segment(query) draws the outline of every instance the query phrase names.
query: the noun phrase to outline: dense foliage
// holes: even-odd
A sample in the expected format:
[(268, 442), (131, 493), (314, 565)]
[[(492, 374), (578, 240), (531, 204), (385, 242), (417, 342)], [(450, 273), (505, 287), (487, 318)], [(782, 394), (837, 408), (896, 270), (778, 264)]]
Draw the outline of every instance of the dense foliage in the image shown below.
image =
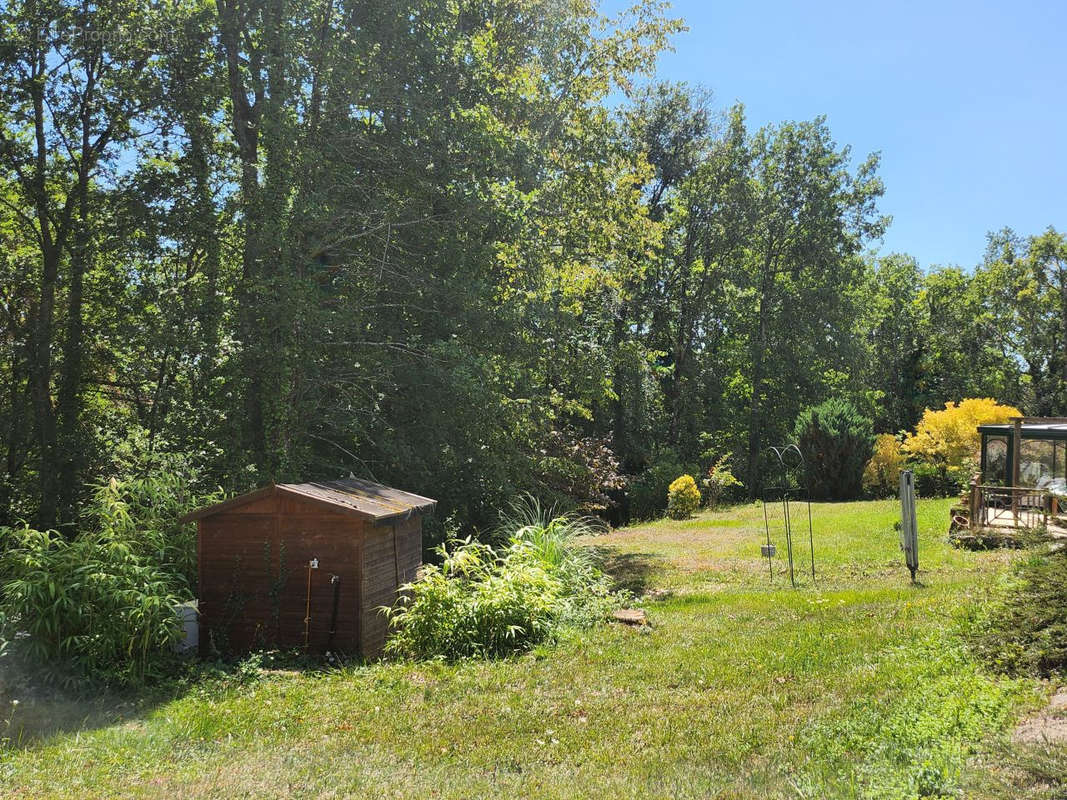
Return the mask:
[(803, 455), (808, 489), (813, 500), (846, 500), (858, 498), (861, 493), (864, 470), (871, 456), (874, 440), (871, 421), (865, 417), (848, 401), (834, 398), (804, 411), (796, 419), (795, 434), (797, 445)]
[(408, 657), (453, 660), (471, 657), (499, 657), (525, 650), (558, 634), (568, 626), (585, 626), (602, 619), (620, 599), (612, 592), (610, 580), (594, 565), (590, 551), (575, 542), (576, 537), (595, 533), (598, 526), (583, 517), (564, 517), (511, 520), (513, 530), (499, 549), (469, 539), (440, 546), (440, 563), (426, 566), (418, 579), (405, 587), (399, 603), (388, 611), (393, 632), (387, 646), (389, 653)]
[(177, 516), (215, 497), (189, 493), (190, 476), (172, 462), (175, 472), (160, 472), (158, 477), (115, 479), (97, 489), (84, 514), (81, 530), (70, 539), (54, 531), (38, 531), (27, 527), (0, 530), (0, 639), (25, 636), (22, 655), (41, 665), (104, 682), (133, 686), (163, 676), (172, 660), (171, 645), (183, 634), (175, 605), (194, 597), (195, 547), (189, 527), (176, 524)]
[(730, 467), (732, 453), (725, 453), (708, 468), (706, 476), (701, 482), (704, 489), (704, 496), (707, 506), (713, 509), (717, 507), (727, 493), (733, 489), (743, 486), (733, 473)]
[(737, 455), (734, 470), (752, 497), (765, 481), (759, 454), (790, 439), (797, 414), (831, 396), (848, 399), (884, 433), (911, 429), (926, 407), (987, 395), (1037, 414), (1060, 413), (1067, 396), (1067, 240), (1054, 229), (1026, 239), (1006, 230), (990, 236), (987, 256), (973, 269), (928, 267), (905, 255), (868, 256), (888, 223), (875, 205), (883, 191), (877, 157), (855, 158), (820, 118), (750, 128), (741, 105), (724, 110), (699, 88), (649, 82), (657, 56), (680, 26), (653, 0), (609, 20), (590, 2), (429, 3), (416, 0), (138, 3), (9, 2), (0, 9), (0, 98), (0, 523), (74, 534), (93, 489), (116, 473), (113, 453), (140, 430), (152, 449), (191, 453), (210, 481), (236, 492), (269, 481), (361, 475), (431, 496), (468, 530), (484, 529), (506, 500), (526, 490), (619, 520), (662, 514), (670, 479), (708, 470), (705, 441)]
[(679, 475), (687, 472), (692, 467), (683, 464), (670, 453), (665, 453), (663, 458), (650, 465), (631, 481), (627, 493), (628, 505), (627, 509), (629, 518), (633, 520), (646, 520), (662, 517), (666, 511), (670, 485)]
[(1022, 416), (1022, 412), (1016, 408), (999, 404), (991, 398), (967, 398), (958, 403), (948, 401), (942, 410), (926, 409), (913, 432), (906, 436), (901, 446), (902, 452), (911, 458), (931, 464), (949, 467), (960, 467), (975, 463), (980, 445), (979, 425), (1009, 422), (1012, 417)]
[(898, 491), (899, 476), (902, 469), (913, 470), (917, 490), (921, 496), (948, 496), (965, 490), (969, 482), (978, 469), (980, 446), (979, 425), (1004, 422), (1022, 414), (1018, 409), (1000, 404), (989, 398), (965, 398), (958, 402), (949, 401), (939, 410), (926, 409), (912, 431), (903, 432), (898, 436), (883, 433), (876, 438), (873, 453), (864, 471), (862, 483), (864, 491), (875, 497), (891, 496)]
[(901, 451), (900, 440), (896, 435), (886, 433), (876, 436), (871, 457), (864, 469), (862, 485), (865, 492), (877, 498), (893, 496), (899, 491), (900, 474), (905, 467), (905, 458)]

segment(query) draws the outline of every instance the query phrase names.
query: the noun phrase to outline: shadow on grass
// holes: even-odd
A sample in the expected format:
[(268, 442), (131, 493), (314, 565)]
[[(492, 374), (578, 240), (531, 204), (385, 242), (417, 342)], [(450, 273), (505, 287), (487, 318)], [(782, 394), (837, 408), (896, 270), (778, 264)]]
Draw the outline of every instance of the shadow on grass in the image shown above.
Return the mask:
[(613, 579), (616, 589), (628, 591), (638, 595), (643, 594), (649, 587), (651, 577), (662, 557), (650, 553), (636, 552), (621, 552), (609, 546), (593, 546), (592, 548), (600, 568)]
[(37, 746), (58, 735), (99, 729), (143, 719), (161, 706), (179, 699), (192, 692), (205, 692), (217, 696), (252, 685), (272, 675), (322, 671), (350, 663), (343, 660), (330, 665), (321, 659), (274, 651), (248, 654), (240, 660), (189, 660), (177, 668), (174, 676), (149, 686), (126, 689), (115, 689), (74, 677), (51, 668), (33, 668), (28, 662), (8, 657), (0, 660), (0, 751), (27, 749)]
[(86, 683), (67, 689), (44, 670), (35, 670), (30, 667), (13, 663), (12, 659), (4, 659), (0, 668), (0, 752), (6, 749), (27, 749), (37, 746), (58, 735), (102, 728), (144, 717), (157, 707), (184, 694), (190, 687), (177, 681), (148, 689), (118, 691)]

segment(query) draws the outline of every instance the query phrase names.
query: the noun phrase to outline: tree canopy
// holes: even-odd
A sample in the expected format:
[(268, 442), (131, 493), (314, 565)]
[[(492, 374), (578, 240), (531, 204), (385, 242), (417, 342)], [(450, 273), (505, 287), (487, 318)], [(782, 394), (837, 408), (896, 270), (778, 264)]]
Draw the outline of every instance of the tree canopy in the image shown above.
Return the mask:
[(682, 26), (652, 0), (610, 20), (587, 0), (465, 3), (217, 0), (158, 3), (8, 2), (1, 10), (0, 91), (0, 336), (0, 523), (72, 530), (94, 485), (129, 467), (121, 453), (181, 453), (197, 465), (206, 485), (236, 492), (266, 481), (362, 476), (433, 496), (458, 525), (486, 525), (505, 500), (524, 491), (623, 519), (628, 485), (669, 468), (701, 474), (727, 454), (750, 493), (759, 489), (761, 449), (790, 439), (798, 413), (832, 396), (848, 401), (884, 434), (911, 428), (925, 408), (984, 395), (1038, 414), (1058, 412), (1067, 400), (1067, 239), (1053, 228), (1031, 237), (994, 232), (984, 261), (973, 268), (923, 268), (909, 255), (870, 255), (889, 221), (879, 211), (878, 155), (856, 158), (820, 118), (749, 128), (742, 105), (723, 109), (701, 88), (654, 81), (655, 58)]

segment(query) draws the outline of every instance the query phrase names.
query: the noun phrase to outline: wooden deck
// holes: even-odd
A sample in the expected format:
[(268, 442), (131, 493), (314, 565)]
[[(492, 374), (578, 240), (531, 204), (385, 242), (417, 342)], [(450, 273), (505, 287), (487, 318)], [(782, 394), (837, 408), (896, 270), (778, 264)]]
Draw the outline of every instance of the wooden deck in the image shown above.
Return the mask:
[(970, 483), (968, 495), (963, 498), (967, 506), (953, 510), (953, 526), (969, 529), (973, 534), (981, 531), (1032, 530), (1045, 529), (1052, 538), (1067, 540), (1067, 503), (1046, 488), (991, 486), (979, 484), (979, 476), (975, 476)]
[(1028, 509), (1018, 511), (1018, 520), (1013, 516), (1010, 511), (1004, 514), (987, 518), (983, 527), (991, 528), (1016, 529), (1029, 529), (1033, 530), (1045, 527), (1049, 534), (1058, 538), (1067, 538), (1067, 519), (1060, 517), (1048, 517), (1046, 523), (1046, 515), (1039, 511)]

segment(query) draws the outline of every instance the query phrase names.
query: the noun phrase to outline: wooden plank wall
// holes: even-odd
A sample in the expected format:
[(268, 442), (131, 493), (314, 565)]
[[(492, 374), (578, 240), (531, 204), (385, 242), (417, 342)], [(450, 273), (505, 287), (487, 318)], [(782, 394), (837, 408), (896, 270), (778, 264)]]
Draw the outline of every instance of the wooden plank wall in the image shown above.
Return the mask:
[[(357, 654), (358, 648), (360, 563), (359, 548), (363, 523), (359, 518), (319, 512), (314, 513), (282, 514), (279, 518), (280, 541), (286, 549), (286, 557), (290, 566), (284, 592), (285, 601), (281, 607), (282, 641), (293, 642), (292, 646), (302, 646), (308, 595), (308, 564), (311, 559), (318, 558), (320, 568), (310, 570), (311, 583), (308, 652), (321, 653), (328, 649), (347, 654)], [(328, 638), (333, 605), (332, 574), (340, 578), (336, 631), (332, 644)]]
[(401, 585), (415, 580), (418, 570), (422, 563), (422, 518), (416, 515), (410, 519), (398, 522), (396, 524)]
[(362, 651), (366, 659), (379, 658), (388, 634), (388, 620), (380, 611), (381, 606), (390, 606), (395, 603), (399, 586), (413, 580), (421, 563), (422, 548), (421, 533), (421, 518), (416, 515), (409, 519), (366, 528), (363, 553), (363, 582)]
[(265, 643), (276, 639), (276, 631), (271, 630), (267, 598), (261, 589), (267, 585), (275, 568), (273, 547), (275, 520), (274, 514), (220, 514), (199, 521), (199, 608), (200, 622), (199, 643), (201, 654), (210, 655), (216, 651), (227, 653), (248, 650), (258, 641)]
[(330, 512), (295, 498), (270, 497), (200, 521), (200, 651), (207, 655), (216, 647), (225, 652), (240, 652), (258, 648), (303, 648), (308, 590), (308, 561), (318, 557), (319, 569), (311, 571), (311, 617), (308, 642), (311, 653), (326, 650), (333, 602), (332, 573), (341, 579), (335, 650), (354, 653), (359, 643), (360, 543), (363, 522), (357, 518)]

